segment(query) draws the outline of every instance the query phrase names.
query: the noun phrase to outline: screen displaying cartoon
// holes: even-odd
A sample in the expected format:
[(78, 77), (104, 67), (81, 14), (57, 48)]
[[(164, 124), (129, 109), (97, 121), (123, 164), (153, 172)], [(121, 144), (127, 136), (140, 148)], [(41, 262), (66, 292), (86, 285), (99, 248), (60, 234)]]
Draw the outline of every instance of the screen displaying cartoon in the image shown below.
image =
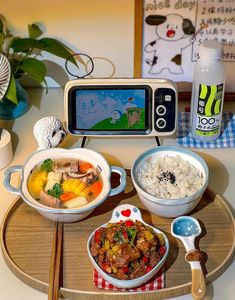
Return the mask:
[(123, 89), (118, 89), (105, 88), (101, 89), (77, 89), (75, 94), (76, 104), (76, 129), (96, 131), (108, 130), (117, 131), (133, 130), (135, 131), (147, 129), (147, 118), (148, 102), (147, 100), (149, 96), (147, 88), (131, 89), (127, 88)]

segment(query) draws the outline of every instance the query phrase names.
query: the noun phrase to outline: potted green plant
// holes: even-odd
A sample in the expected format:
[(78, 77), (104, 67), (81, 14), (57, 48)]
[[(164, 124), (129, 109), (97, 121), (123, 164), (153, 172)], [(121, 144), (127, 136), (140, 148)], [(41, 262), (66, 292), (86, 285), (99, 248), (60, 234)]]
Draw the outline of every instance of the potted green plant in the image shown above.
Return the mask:
[[(19, 80), (25, 73), (41, 85), (44, 83), (47, 89), (47, 84), (45, 79), (47, 72), (46, 66), (39, 58), (42, 51), (45, 51), (62, 58), (66, 60), (70, 57), (70, 62), (77, 65), (76, 60), (70, 55), (74, 53), (66, 45), (54, 38), (42, 37), (43, 32), (37, 24), (32, 24), (28, 25), (28, 36), (24, 37), (14, 36), (8, 28), (4, 17), (0, 16), (0, 53), (6, 56), (10, 64), (11, 76), (8, 88), (0, 104), (0, 118), (8, 119), (17, 117), (26, 111), (27, 111), (27, 93), (22, 87)], [(6, 111), (8, 110), (13, 110), (13, 112)], [(81, 63), (83, 61), (78, 58)]]

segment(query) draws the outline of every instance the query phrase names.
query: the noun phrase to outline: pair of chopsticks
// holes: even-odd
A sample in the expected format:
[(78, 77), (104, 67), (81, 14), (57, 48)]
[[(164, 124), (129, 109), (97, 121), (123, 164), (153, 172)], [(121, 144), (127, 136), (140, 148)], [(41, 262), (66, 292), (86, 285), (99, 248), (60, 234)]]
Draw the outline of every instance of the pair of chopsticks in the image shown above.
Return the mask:
[(62, 258), (63, 238), (63, 223), (61, 222), (56, 222), (55, 227), (53, 238), (53, 243), (51, 259), (50, 268), (49, 288), (48, 291), (48, 300), (58, 300), (59, 296), (60, 280), (61, 262)]

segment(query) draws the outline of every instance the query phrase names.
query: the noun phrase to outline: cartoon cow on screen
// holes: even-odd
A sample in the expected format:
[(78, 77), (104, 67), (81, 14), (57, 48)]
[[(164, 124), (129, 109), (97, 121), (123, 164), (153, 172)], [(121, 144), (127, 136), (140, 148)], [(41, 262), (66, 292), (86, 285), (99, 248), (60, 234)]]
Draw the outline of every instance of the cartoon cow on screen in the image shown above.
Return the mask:
[(147, 24), (156, 26), (156, 31), (157, 39), (151, 42), (145, 46), (144, 51), (148, 53), (153, 53), (153, 59), (146, 59), (146, 63), (150, 65), (149, 74), (160, 74), (164, 69), (168, 69), (169, 72), (173, 74), (182, 74), (183, 70), (181, 64), (181, 58), (183, 50), (190, 45), (191, 45), (194, 40), (191, 36), (195, 34), (195, 29), (192, 23), (189, 19), (186, 19), (179, 15), (175, 14), (170, 14), (166, 16), (158, 15), (150, 15), (144, 20)]

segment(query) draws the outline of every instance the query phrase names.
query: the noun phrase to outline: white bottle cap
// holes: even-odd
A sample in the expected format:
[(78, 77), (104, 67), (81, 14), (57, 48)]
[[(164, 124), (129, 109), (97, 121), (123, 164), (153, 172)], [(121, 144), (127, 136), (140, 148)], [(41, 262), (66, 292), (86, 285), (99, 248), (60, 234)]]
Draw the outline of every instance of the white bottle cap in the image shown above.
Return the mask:
[(217, 41), (213, 40), (207, 40), (203, 42), (199, 49), (199, 56), (205, 58), (213, 60), (217, 60), (221, 59), (222, 55), (222, 50), (223, 52), (222, 45), (222, 44)]

